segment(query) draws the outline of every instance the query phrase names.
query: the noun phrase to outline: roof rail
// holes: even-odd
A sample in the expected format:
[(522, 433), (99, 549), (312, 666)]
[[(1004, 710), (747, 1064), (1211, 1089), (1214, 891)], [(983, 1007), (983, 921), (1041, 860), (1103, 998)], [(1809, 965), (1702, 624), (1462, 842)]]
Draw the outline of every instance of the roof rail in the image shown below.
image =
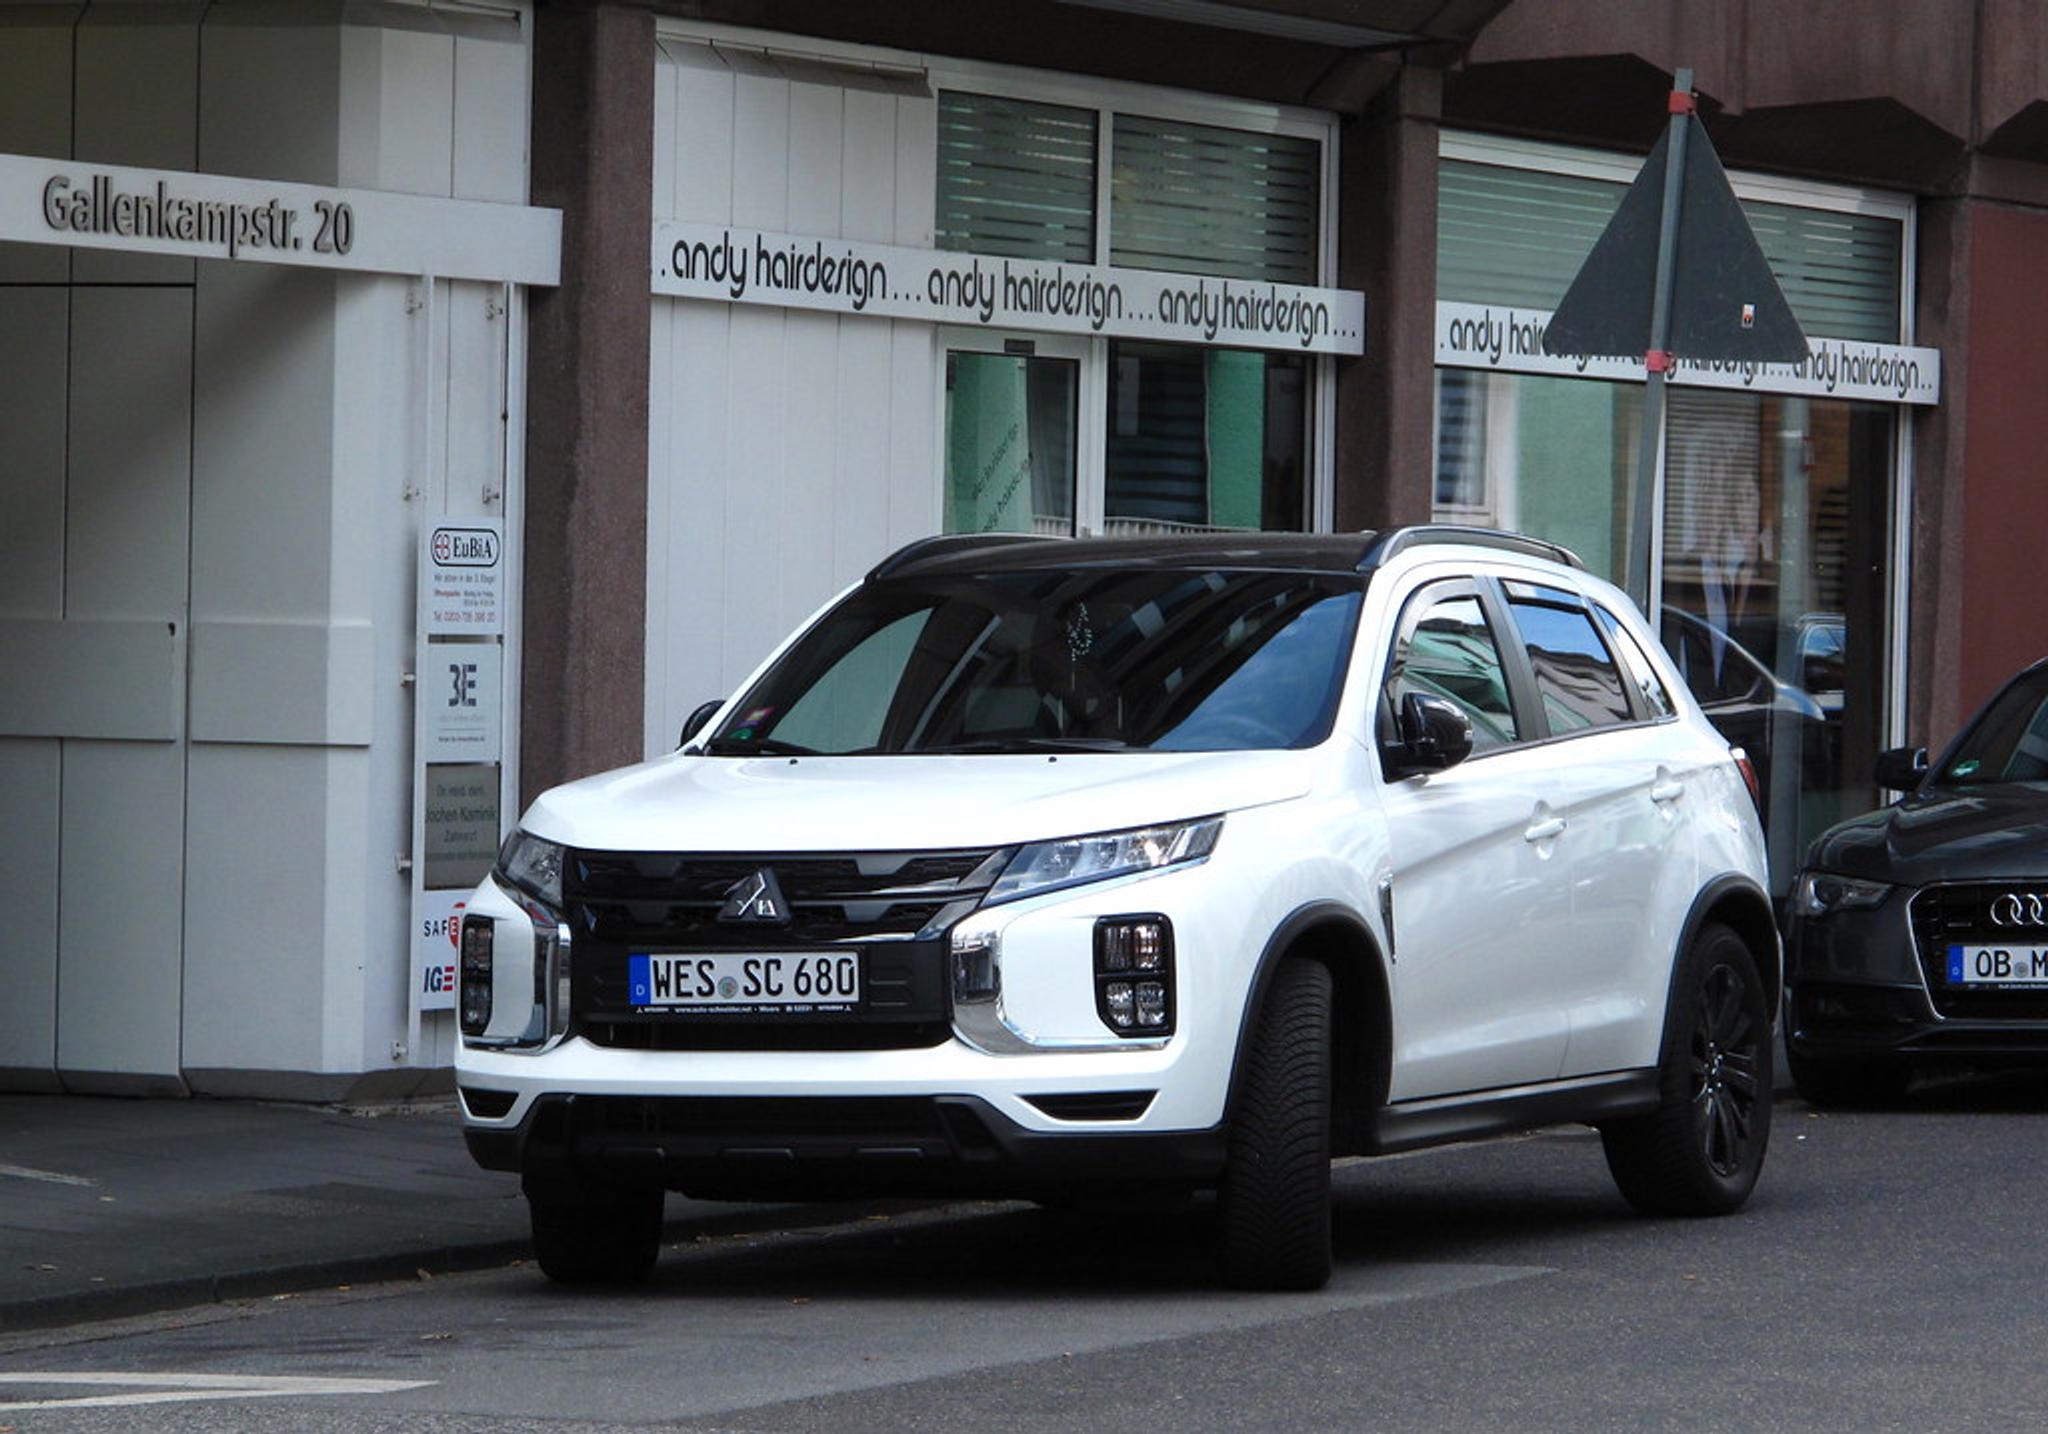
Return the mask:
[(971, 551), (978, 548), (1024, 542), (1060, 541), (1060, 539), (1035, 534), (990, 533), (986, 534), (953, 534), (928, 537), (912, 541), (883, 559), (866, 576), (866, 580), (871, 581), (891, 576), (924, 559)]
[(1369, 545), (1357, 566), (1360, 572), (1372, 570), (1409, 548), (1426, 545), (1451, 544), (1487, 547), (1541, 558), (1584, 570), (1586, 565), (1575, 553), (1562, 545), (1524, 535), (1474, 526), (1446, 524), (1429, 524), (1395, 528), (1381, 535)]

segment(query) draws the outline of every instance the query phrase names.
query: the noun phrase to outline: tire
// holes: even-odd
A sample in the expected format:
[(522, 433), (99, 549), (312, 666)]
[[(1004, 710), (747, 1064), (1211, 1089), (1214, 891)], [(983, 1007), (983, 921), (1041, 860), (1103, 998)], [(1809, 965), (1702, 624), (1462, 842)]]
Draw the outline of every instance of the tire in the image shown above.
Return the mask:
[(536, 1263), (552, 1282), (573, 1285), (632, 1282), (643, 1278), (656, 1262), (659, 1252), (665, 1191), (658, 1185), (615, 1185), (587, 1182), (530, 1180), (525, 1183)]
[(1603, 1126), (1601, 1134), (1610, 1171), (1624, 1198), (1641, 1213), (1654, 1215), (1711, 1216), (1732, 1213), (1745, 1203), (1758, 1180), (1768, 1142), (1772, 1105), (1774, 1040), (1755, 960), (1740, 937), (1723, 925), (1703, 926), (1680, 964), (1667, 1013), (1659, 1071), (1660, 1105), (1651, 1114)]
[(1813, 1106), (1832, 1109), (1882, 1109), (1898, 1103), (1905, 1094), (1913, 1072), (1902, 1059), (1877, 1057), (1816, 1058), (1788, 1050), (1788, 1071), (1799, 1094)]
[(1314, 1291), (1328, 1282), (1332, 1266), (1330, 1210), (1332, 983), (1328, 968), (1309, 960), (1286, 960), (1276, 970), (1250, 1040), (1229, 1131), (1226, 1163), (1218, 1191), (1220, 1254), (1226, 1282), (1240, 1289)]

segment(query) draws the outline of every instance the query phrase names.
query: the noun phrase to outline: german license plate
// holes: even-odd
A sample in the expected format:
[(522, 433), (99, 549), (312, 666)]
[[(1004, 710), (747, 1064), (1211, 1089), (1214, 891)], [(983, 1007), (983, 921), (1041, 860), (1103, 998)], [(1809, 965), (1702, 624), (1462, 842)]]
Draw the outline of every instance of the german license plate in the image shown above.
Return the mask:
[(1947, 980), (1950, 985), (2031, 985), (2048, 986), (2048, 945), (2006, 946), (1952, 944), (1947, 947)]
[(853, 1011), (861, 998), (861, 971), (858, 953), (840, 950), (793, 953), (756, 952), (711, 954), (638, 952), (628, 953), (628, 1002), (636, 1009), (714, 1010), (736, 1013), (772, 1011), (785, 1014), (829, 1014)]

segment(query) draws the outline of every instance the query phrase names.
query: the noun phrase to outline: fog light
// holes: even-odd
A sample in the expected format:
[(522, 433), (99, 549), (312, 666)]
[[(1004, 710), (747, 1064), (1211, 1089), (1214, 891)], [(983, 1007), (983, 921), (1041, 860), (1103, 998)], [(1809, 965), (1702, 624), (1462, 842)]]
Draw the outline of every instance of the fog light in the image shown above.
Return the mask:
[(1165, 988), (1160, 982), (1144, 982), (1137, 985), (1135, 994), (1136, 1014), (1139, 1026), (1150, 1029), (1156, 1029), (1164, 1026), (1167, 1018)]
[(489, 1025), (492, 1011), (494, 923), (490, 917), (464, 916), (461, 929), (460, 962), (460, 1026), (464, 1035), (480, 1036)]
[(1128, 1029), (1135, 1023), (1133, 986), (1127, 982), (1108, 983), (1104, 991), (1104, 999), (1109, 1020), (1112, 1025), (1120, 1029)]
[[(1106, 1025), (1120, 1035), (1156, 1037), (1172, 1034), (1174, 965), (1172, 927), (1164, 915), (1148, 914), (1100, 918), (1094, 928), (1094, 967), (1098, 1014)], [(1133, 981), (1134, 974), (1150, 978)]]

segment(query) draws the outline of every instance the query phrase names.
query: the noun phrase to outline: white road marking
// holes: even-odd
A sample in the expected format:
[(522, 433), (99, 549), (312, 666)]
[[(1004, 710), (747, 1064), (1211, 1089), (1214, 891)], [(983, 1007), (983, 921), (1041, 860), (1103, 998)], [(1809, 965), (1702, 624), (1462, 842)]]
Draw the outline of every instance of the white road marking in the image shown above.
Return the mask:
[(89, 1178), (0, 1163), (0, 1177), (9, 1177), (82, 1187), (89, 1187), (98, 1183)]
[(271, 1376), (125, 1372), (0, 1372), (0, 1385), (76, 1387), (127, 1387), (137, 1392), (0, 1402), (0, 1412), (101, 1407), (122, 1407), (178, 1402), (278, 1397), (394, 1393), (425, 1387), (434, 1381), (295, 1376)]

